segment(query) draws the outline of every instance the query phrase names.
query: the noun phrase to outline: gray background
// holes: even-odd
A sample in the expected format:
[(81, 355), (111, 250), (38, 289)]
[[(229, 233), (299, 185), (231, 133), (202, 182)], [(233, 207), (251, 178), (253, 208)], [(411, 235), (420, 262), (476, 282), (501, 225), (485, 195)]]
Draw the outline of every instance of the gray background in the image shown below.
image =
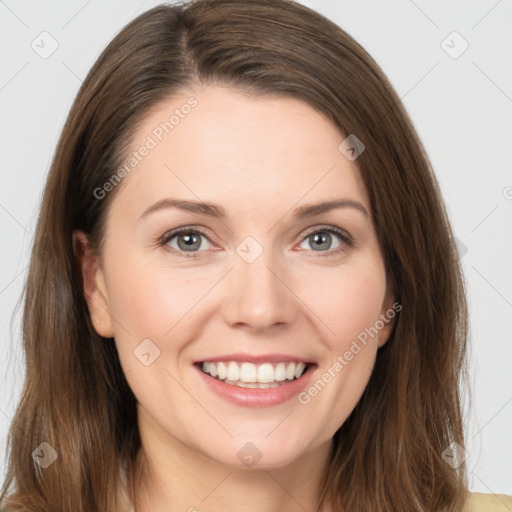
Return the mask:
[[(512, 0), (488, 1), (430, 1), (422, 0), (364, 1), (307, 0), (302, 2), (335, 21), (367, 49), (383, 69), (402, 98), (425, 145), (440, 182), (454, 230), (460, 242), (461, 255), (468, 286), (471, 317), (471, 374), (473, 382), (471, 407), (466, 403), (467, 429), (466, 453), (472, 491), (512, 494), (512, 235), (512, 64)], [(0, 138), (2, 146), (0, 193), (1, 264), (0, 269), (0, 387), (0, 446), (3, 453), (8, 426), (18, 399), (24, 374), (20, 335), (20, 311), (13, 315), (26, 276), (28, 256), (44, 182), (62, 126), (80, 84), (102, 49), (123, 26), (141, 12), (161, 2), (150, 1), (92, 0), (56, 1), (0, 0)], [(4, 457), (0, 455), (0, 472), (4, 473)], [(44, 54), (57, 44), (56, 50), (49, 56)]]

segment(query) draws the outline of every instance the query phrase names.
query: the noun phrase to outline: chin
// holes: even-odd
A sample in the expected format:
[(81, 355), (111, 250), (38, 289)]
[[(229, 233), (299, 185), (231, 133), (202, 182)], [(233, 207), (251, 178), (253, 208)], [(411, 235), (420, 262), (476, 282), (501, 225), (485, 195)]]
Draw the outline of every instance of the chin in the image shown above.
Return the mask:
[(211, 458), (224, 465), (238, 469), (258, 470), (259, 469), (273, 469), (285, 467), (297, 461), (304, 453), (304, 446), (297, 442), (297, 444), (285, 444), (284, 438), (267, 436), (268, 432), (259, 436), (246, 436), (242, 439), (238, 438), (232, 439), (226, 447), (219, 452), (211, 453), (211, 449), (206, 453)]

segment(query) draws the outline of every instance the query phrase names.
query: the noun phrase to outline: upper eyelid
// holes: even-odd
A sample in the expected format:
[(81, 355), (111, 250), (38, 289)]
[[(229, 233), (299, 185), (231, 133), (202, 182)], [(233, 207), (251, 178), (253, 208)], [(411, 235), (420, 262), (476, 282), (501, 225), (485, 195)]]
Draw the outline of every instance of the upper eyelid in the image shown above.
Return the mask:
[(307, 228), (304, 232), (304, 238), (310, 235), (317, 232), (327, 231), (331, 233), (337, 234), (340, 236), (344, 236), (352, 241), (353, 239), (352, 235), (346, 230), (342, 228), (335, 226), (325, 224), (321, 225), (312, 226), (311, 228)]

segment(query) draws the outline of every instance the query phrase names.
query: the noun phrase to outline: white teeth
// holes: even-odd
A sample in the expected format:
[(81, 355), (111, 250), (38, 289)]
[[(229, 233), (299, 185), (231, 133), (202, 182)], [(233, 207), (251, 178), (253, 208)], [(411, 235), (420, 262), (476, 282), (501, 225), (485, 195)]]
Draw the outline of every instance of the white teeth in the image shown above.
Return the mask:
[[(227, 370), (225, 364), (221, 362), (220, 362), (216, 364), (217, 367), (218, 377), (221, 381), (222, 380), (226, 379), (227, 375)], [(210, 367), (213, 366), (215, 366), (215, 363), (210, 363)]]
[(253, 364), (245, 362), (241, 364), (239, 378), (234, 380), (240, 380), (246, 383), (256, 383), (258, 380), (258, 374), (256, 366)]
[(295, 372), (295, 378), (299, 378), (303, 371), (305, 367), (305, 364), (303, 363), (298, 363), (300, 364), (296, 365)]
[(268, 387), (275, 387), (281, 385), (277, 383), (287, 380), (290, 381), (300, 377), (304, 372), (306, 366), (303, 362), (297, 363), (288, 363), (280, 362), (276, 364), (268, 363), (257, 365), (247, 362), (240, 363), (233, 361), (227, 362), (206, 362), (202, 363), (202, 369), (205, 373), (231, 384), (239, 385), (241, 387), (257, 388), (265, 389)]
[(234, 362), (230, 362), (228, 365), (227, 370), (227, 379), (232, 381), (236, 381), (240, 379), (239, 378), (240, 373), (238, 365)]
[(240, 381), (232, 381), (227, 379), (222, 382), (232, 385), (245, 388), (255, 388), (264, 389), (278, 387), (282, 384), (276, 383), (278, 382), (266, 383), (247, 383)]
[(282, 381), (286, 380), (286, 365), (283, 363), (278, 363), (275, 368), (274, 373), (275, 382), (276, 381)]
[(267, 363), (260, 365), (258, 368), (258, 382), (261, 383), (269, 383), (274, 381), (274, 370), (272, 364), (268, 363)]

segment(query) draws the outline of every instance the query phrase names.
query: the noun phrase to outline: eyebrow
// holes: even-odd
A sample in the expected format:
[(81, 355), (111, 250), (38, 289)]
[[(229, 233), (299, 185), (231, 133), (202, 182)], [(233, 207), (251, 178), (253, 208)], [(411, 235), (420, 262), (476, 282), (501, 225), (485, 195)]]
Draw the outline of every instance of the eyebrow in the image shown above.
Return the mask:
[[(206, 215), (215, 218), (225, 219), (227, 215), (223, 207), (209, 202), (196, 201), (166, 198), (159, 201), (145, 210), (139, 218), (139, 221), (154, 212), (169, 208), (176, 208), (198, 214)], [(361, 213), (369, 219), (369, 214), (365, 207), (359, 202), (351, 199), (337, 199), (328, 201), (300, 206), (292, 211), (293, 217), (298, 219), (307, 218), (339, 208), (352, 208)]]

